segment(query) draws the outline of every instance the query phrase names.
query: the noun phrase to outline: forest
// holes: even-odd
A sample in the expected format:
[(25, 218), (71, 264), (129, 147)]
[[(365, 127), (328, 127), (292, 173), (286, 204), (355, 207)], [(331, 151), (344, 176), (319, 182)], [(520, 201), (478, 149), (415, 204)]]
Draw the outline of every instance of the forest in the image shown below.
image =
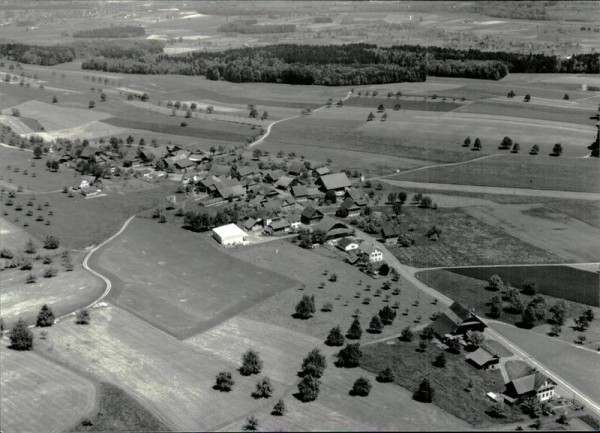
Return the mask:
[(73, 38), (127, 38), (141, 36), (145, 35), (145, 31), (143, 27), (135, 26), (111, 26), (113, 27), (100, 28), (76, 31), (72, 35)]
[(258, 25), (256, 19), (252, 19), (250, 20), (242, 20), (224, 24), (217, 29), (220, 32), (235, 32), (245, 34), (256, 34), (279, 33), (288, 33), (296, 31), (296, 26), (292, 24), (270, 24)]

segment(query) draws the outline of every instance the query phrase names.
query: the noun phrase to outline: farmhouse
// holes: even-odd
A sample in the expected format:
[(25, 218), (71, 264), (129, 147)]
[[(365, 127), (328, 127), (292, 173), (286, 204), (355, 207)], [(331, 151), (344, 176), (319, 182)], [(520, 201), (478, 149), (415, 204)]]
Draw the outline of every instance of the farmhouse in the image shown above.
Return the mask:
[(507, 383), (503, 396), (506, 402), (510, 404), (519, 403), (531, 397), (535, 397), (540, 401), (546, 401), (555, 396), (556, 395), (555, 391), (556, 383), (544, 375), (537, 371), (532, 374), (513, 380)]
[(226, 225), (215, 228), (212, 231), (213, 237), (220, 243), (225, 246), (238, 245), (243, 245), (248, 242), (244, 238), (248, 235), (244, 231), (235, 224), (231, 223)]
[(314, 177), (318, 177), (326, 175), (331, 173), (331, 171), (328, 167), (322, 166), (324, 167), (321, 167), (314, 169), (312, 173)]
[(462, 335), (469, 331), (483, 331), (486, 326), (473, 312), (457, 302), (454, 302), (451, 306), (433, 321), (429, 326), (434, 332), (436, 336), (442, 340), (458, 335)]
[(346, 189), (350, 187), (351, 183), (344, 172), (341, 173), (338, 173), (325, 175), (321, 177), (315, 182), (320, 186), (322, 191), (326, 192), (331, 190), (335, 192), (337, 196), (344, 196)]
[(242, 166), (237, 168), (236, 172), (236, 176), (239, 180), (247, 178), (259, 173), (258, 167), (255, 165), (251, 165), (247, 166)]
[(393, 245), (397, 244), (400, 233), (397, 227), (394, 226), (387, 221), (383, 221), (381, 224), (381, 235), (383, 240), (386, 245)]
[(352, 235), (354, 234), (354, 230), (349, 227), (343, 223), (335, 219), (328, 216), (324, 216), (322, 220), (315, 226), (314, 226), (313, 230), (321, 230), (325, 232), (326, 236), (326, 240), (330, 240)]
[(299, 202), (308, 200), (308, 190), (306, 186), (302, 185), (298, 185), (293, 187), (292, 186), (291, 192), (295, 199)]
[(212, 176), (217, 176), (230, 177), (231, 175), (232, 168), (230, 166), (226, 165), (222, 165), (212, 164), (212, 165), (209, 171), (209, 175)]
[(306, 225), (312, 224), (318, 222), (323, 219), (324, 215), (322, 212), (308, 205), (303, 211), (301, 215), (301, 222)]
[[(347, 210), (348, 214), (347, 215), (348, 217), (352, 217), (359, 216), (360, 214), (361, 208), (358, 206), (356, 204), (351, 198), (348, 198), (344, 200), (344, 201), (340, 206), (339, 210), (343, 209)], [(338, 216), (342, 216), (341, 214)]]
[(301, 161), (295, 161), (290, 164), (290, 165), (288, 169), (288, 174), (295, 176), (299, 175), (302, 173), (307, 171), (306, 165)]
[(260, 223), (261, 222), (256, 219), (251, 217), (249, 217), (243, 224), (245, 230), (254, 232), (258, 231), (262, 229), (262, 227)]
[(297, 212), (288, 215), (288, 218), (287, 218), (290, 223), (290, 227), (293, 231), (294, 230), (300, 229), (301, 225), (301, 214)]
[(359, 247), (358, 243), (355, 240), (348, 237), (347, 237), (340, 239), (337, 244), (337, 247), (343, 251), (348, 252), (355, 250), (357, 250)]
[(273, 233), (278, 233), (287, 232), (291, 229), (291, 225), (288, 220), (284, 218), (273, 222), (271, 224), (269, 227), (271, 228)]
[(383, 255), (382, 251), (378, 248), (372, 245), (368, 244), (364, 244), (361, 246), (361, 250), (368, 258), (369, 263), (373, 263), (380, 262), (383, 260)]
[(225, 200), (240, 200), (246, 194), (245, 190), (242, 185), (237, 182), (237, 180), (231, 179), (232, 180), (223, 181), (215, 184), (216, 190), (218, 196)]
[(265, 173), (264, 174), (264, 178), (266, 182), (273, 183), (277, 182), (281, 177), (285, 175), (286, 174), (282, 171), (284, 170), (270, 170)]
[(479, 369), (486, 370), (498, 364), (500, 359), (498, 355), (493, 354), (482, 348), (478, 348), (477, 350), (467, 355), (466, 359), (470, 363)]
[(365, 195), (362, 189), (358, 188), (348, 188), (345, 193), (345, 197), (348, 198), (352, 199), (357, 206), (362, 207), (360, 208), (365, 207), (368, 203)]
[(280, 177), (275, 183), (275, 187), (282, 190), (286, 191), (297, 182), (296, 181), (295, 179), (284, 175), (284, 176)]

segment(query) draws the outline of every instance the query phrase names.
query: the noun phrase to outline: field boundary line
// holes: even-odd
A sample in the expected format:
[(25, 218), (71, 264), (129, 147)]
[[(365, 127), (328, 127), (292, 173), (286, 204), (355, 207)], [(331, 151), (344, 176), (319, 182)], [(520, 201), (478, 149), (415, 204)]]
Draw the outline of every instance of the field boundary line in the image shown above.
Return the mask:
[(521, 263), (517, 264), (504, 264), (482, 265), (475, 265), (453, 266), (437, 267), (419, 268), (415, 268), (415, 274), (422, 271), (437, 270), (462, 269), (474, 268), (511, 267), (531, 267), (554, 266), (559, 266), (582, 265), (600, 265), (600, 262), (591, 262), (587, 263), (579, 262), (573, 263), (541, 263), (525, 264)]
[[(269, 135), (273, 126), (279, 123), (301, 117), (305, 117), (301, 113), (300, 115), (296, 115), (281, 119), (273, 122), (268, 125), (265, 134), (253, 142), (249, 144), (248, 149), (259, 144), (266, 139)], [(345, 101), (353, 94), (350, 90), (348, 93), (341, 101)], [(312, 113), (316, 112), (328, 106), (326, 104), (313, 110)]]

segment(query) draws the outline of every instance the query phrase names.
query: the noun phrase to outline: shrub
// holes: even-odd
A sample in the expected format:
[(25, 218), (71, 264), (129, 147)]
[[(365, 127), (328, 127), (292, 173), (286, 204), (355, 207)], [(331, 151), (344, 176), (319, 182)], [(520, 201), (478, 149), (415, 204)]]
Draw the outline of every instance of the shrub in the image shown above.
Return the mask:
[(394, 381), (395, 379), (395, 375), (392, 369), (388, 367), (383, 370), (380, 371), (376, 377), (376, 381), (383, 383), (389, 383)]
[(371, 320), (368, 330), (369, 333), (381, 333), (384, 327), (384, 326), (379, 316), (375, 315), (374, 315)]
[(412, 330), (407, 325), (401, 332), (400, 340), (401, 338), (401, 340), (409, 342), (412, 341), (414, 334)]
[(341, 330), (339, 326), (335, 326), (337, 327), (332, 328), (329, 333), (325, 342), (325, 344), (326, 344), (330, 346), (341, 346), (344, 344), (345, 340), (344, 336), (342, 334)]
[(362, 351), (358, 342), (353, 344), (349, 344), (344, 348), (339, 351), (337, 355), (337, 361), (336, 365), (339, 367), (351, 368), (360, 366), (360, 361), (362, 357)]
[(25, 322), (20, 318), (8, 335), (11, 342), (10, 348), (16, 350), (31, 350), (33, 347), (33, 334)]
[(14, 258), (14, 254), (9, 250), (5, 248), (4, 248), (0, 250), (0, 258), (7, 259), (12, 259)]
[(242, 365), (240, 369), (240, 373), (245, 376), (247, 376), (260, 373), (263, 367), (263, 363), (258, 354), (258, 353), (251, 349), (250, 349), (242, 355)]
[(55, 236), (50, 235), (45, 237), (44, 242), (44, 248), (49, 249), (55, 249), (59, 247), (59, 239)]
[(449, 351), (450, 351), (457, 354), (461, 352), (462, 347), (458, 339), (451, 339), (446, 343)]
[(392, 324), (396, 316), (396, 311), (387, 305), (386, 305), (378, 313), (381, 320), (383, 324), (387, 326)]
[(268, 398), (272, 395), (273, 391), (272, 385), (268, 377), (262, 377), (256, 384), (255, 390), (252, 394), (253, 397), (257, 399), (260, 398)]
[(286, 410), (285, 404), (283, 400), (281, 398), (275, 405), (272, 410), (271, 414), (277, 416), (282, 416), (285, 414)]
[(326, 302), (323, 306), (321, 310), (321, 311), (325, 312), (329, 312), (332, 311), (333, 307), (332, 303), (330, 302)]
[(447, 361), (444, 352), (441, 352), (435, 359), (433, 363), (436, 367), (438, 367), (442, 368), (446, 366)]
[(33, 267), (32, 261), (31, 261), (30, 257), (20, 256), (16, 261), (21, 270), (31, 270)]
[(302, 365), (302, 375), (311, 375), (317, 378), (321, 377), (327, 365), (326, 357), (323, 355), (319, 349), (315, 348), (316, 349), (311, 350), (303, 360)]
[(522, 291), (524, 294), (533, 296), (537, 294), (537, 283), (536, 281), (531, 279), (526, 279), (522, 284)]
[(360, 377), (355, 381), (352, 389), (351, 392), (352, 395), (364, 396), (368, 396), (372, 387), (371, 383), (368, 379), (364, 377)]
[(307, 319), (311, 317), (316, 311), (315, 304), (315, 300), (314, 295), (310, 296), (304, 295), (295, 308), (296, 312), (296, 317), (303, 319)]
[(26, 283), (29, 284), (37, 283), (36, 282), (36, 276), (34, 274), (30, 273), (27, 277), (26, 279)]
[(90, 315), (89, 310), (85, 309), (80, 309), (76, 314), (76, 322), (74, 323), (81, 325), (88, 325), (90, 322)]
[(429, 403), (433, 401), (434, 394), (434, 390), (431, 385), (428, 379), (425, 378), (419, 385), (418, 389), (413, 395), (413, 399), (420, 402)]
[(51, 327), (54, 323), (54, 315), (51, 308), (45, 304), (41, 308), (38, 314), (36, 324), (37, 327)]
[(501, 418), (506, 417), (507, 412), (503, 402), (498, 402), (494, 404), (493, 404), (488, 411), (489, 415), (495, 418)]
[(303, 402), (307, 402), (316, 400), (319, 394), (321, 381), (320, 380), (310, 375), (306, 375), (298, 385), (298, 399)]
[(362, 334), (362, 330), (359, 319), (356, 316), (350, 327), (346, 335), (347, 338), (356, 340), (361, 338)]
[(496, 291), (500, 290), (504, 288), (504, 284), (501, 278), (498, 274), (493, 274), (488, 281), (488, 289), (491, 290)]
[(37, 248), (34, 243), (32, 239), (30, 239), (26, 242), (25, 247), (25, 253), (30, 254), (35, 254), (37, 250)]
[(258, 420), (253, 416), (249, 416), (246, 421), (246, 422), (242, 428), (245, 431), (256, 431), (258, 428)]
[(56, 268), (52, 267), (50, 267), (44, 270), (43, 277), (46, 278), (51, 278), (55, 276), (56, 276), (57, 272)]

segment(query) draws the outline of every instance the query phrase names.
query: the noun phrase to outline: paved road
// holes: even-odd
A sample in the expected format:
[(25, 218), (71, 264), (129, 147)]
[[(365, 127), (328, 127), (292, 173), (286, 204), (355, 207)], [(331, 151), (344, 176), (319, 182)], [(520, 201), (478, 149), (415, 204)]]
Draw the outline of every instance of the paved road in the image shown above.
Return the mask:
[[(515, 353), (532, 364), (545, 374), (550, 377), (571, 395), (575, 394), (584, 404), (598, 414), (600, 414), (600, 404), (599, 404), (579, 389), (549, 369), (538, 360), (499, 333), (490, 326), (486, 330), (490, 336), (506, 345)], [(404, 265), (395, 258), (384, 245), (377, 241), (367, 234), (356, 229), (355, 236), (366, 241), (382, 250), (384, 258), (390, 266), (394, 267), (402, 277), (424, 292), (436, 298), (444, 304), (450, 306), (454, 301), (417, 279), (414, 274), (423, 269), (414, 268)], [(492, 322), (482, 317), (481, 319), (487, 324)], [(528, 332), (523, 330), (517, 330), (520, 332)], [(387, 337), (381, 340), (389, 339)]]
[(406, 188), (427, 189), (446, 191), (455, 191), (473, 193), (499, 195), (525, 196), (528, 197), (544, 197), (553, 198), (572, 199), (596, 201), (600, 200), (600, 193), (580, 192), (518, 188), (496, 187), (456, 184), (431, 183), (395, 180), (380, 178), (379, 181), (395, 186)]

